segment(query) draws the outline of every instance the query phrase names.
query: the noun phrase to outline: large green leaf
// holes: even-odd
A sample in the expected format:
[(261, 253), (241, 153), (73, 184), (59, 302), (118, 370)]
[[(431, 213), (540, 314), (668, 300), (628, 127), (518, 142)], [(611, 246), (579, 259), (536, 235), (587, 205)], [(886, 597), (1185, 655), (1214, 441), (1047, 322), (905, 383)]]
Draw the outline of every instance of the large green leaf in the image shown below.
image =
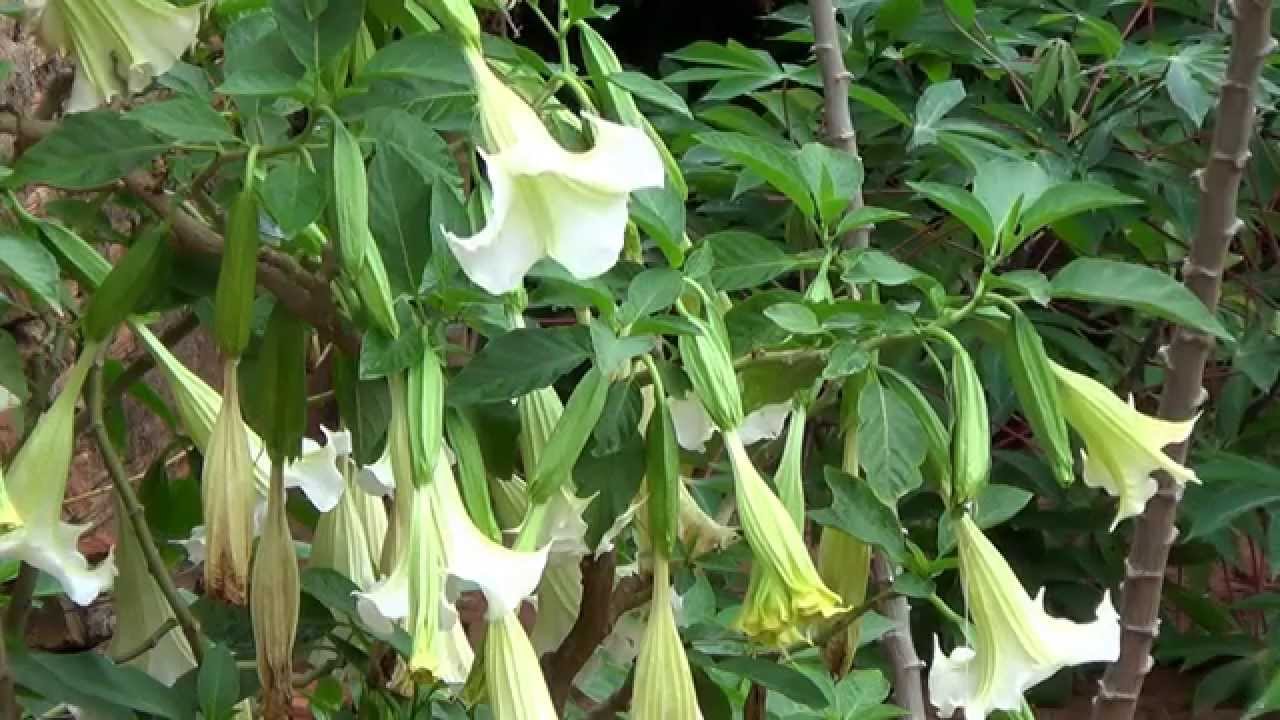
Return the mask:
[(471, 75), (459, 47), (442, 33), (411, 36), (380, 48), (360, 71), (360, 77), (363, 81), (378, 78), (412, 78), (434, 81), (462, 87), (470, 86)]
[(915, 121), (911, 140), (907, 150), (937, 142), (939, 131), (938, 126), (942, 119), (966, 97), (964, 84), (957, 79), (932, 85), (925, 89), (917, 103), (915, 114)]
[(593, 349), (586, 328), (518, 328), (492, 339), (465, 366), (449, 386), (449, 402), (459, 405), (507, 401), (549, 385), (590, 357)]
[(719, 290), (728, 291), (757, 287), (795, 268), (796, 261), (777, 245), (754, 233), (735, 230), (728, 230), (706, 236), (703, 241), (711, 250), (715, 263), (711, 275), (712, 281)]
[(1243, 514), (1258, 508), (1280, 504), (1280, 468), (1260, 461), (1226, 453), (1215, 455), (1207, 462), (1199, 464), (1196, 468), (1201, 484), (1187, 486), (1185, 501), (1181, 506), (1190, 523), (1187, 540), (1203, 537), (1228, 526)]
[(1043, 227), (1069, 217), (1097, 209), (1141, 203), (1139, 199), (1126, 195), (1107, 185), (1083, 182), (1071, 182), (1054, 185), (1032, 202), (1024, 202), (1018, 235), (1024, 238)]
[(379, 143), (379, 149), (369, 167), (369, 224), (384, 260), (393, 296), (414, 292), (418, 288), (431, 251), (430, 230), (428, 223), (432, 186), (424, 180), (409, 156), (392, 146)]
[(26, 235), (0, 229), (0, 269), (11, 279), (16, 282), (31, 295), (33, 300), (50, 309), (60, 313), (61, 305), (60, 294), (61, 288), (58, 264), (53, 255), (38, 241)]
[(105, 184), (144, 166), (170, 147), (137, 120), (114, 111), (103, 110), (71, 114), (57, 125), (53, 132), (22, 154), (8, 182), (10, 186), (37, 183), (73, 190), (87, 189)]
[(264, 203), (266, 209), (286, 236), (291, 236), (318, 219), (327, 201), (327, 187), (317, 173), (309, 167), (300, 157), (290, 156), (272, 165), (265, 178), (258, 186), (258, 193)]
[(803, 673), (785, 664), (764, 659), (744, 656), (726, 658), (715, 664), (716, 668), (751, 680), (770, 690), (778, 692), (795, 701), (811, 707), (818, 708), (825, 706), (828, 702), (826, 696), (816, 684)]
[(181, 97), (171, 100), (145, 104), (129, 113), (128, 117), (139, 121), (153, 131), (182, 142), (197, 143), (240, 143), (239, 138), (230, 131), (225, 118), (210, 106), (209, 102), (193, 97)]
[(919, 487), (923, 480), (919, 469), (926, 455), (928, 440), (914, 412), (896, 393), (882, 385), (876, 377), (867, 383), (859, 399), (857, 439), (859, 461), (864, 471), (867, 483), (878, 499), (892, 509), (904, 495)]
[(687, 117), (693, 118), (684, 100), (664, 83), (639, 72), (624, 71), (615, 73), (609, 76), (609, 81), (638, 97), (658, 106)]
[(989, 253), (994, 247), (996, 242), (995, 223), (982, 203), (971, 193), (964, 188), (932, 182), (908, 182), (910, 187), (946, 210), (970, 229), (978, 239), (984, 249)]
[(140, 670), (127, 666), (116, 665), (103, 655), (93, 651), (67, 654), (20, 651), (10, 649), (9, 656), (10, 667), (18, 684), (41, 696), (56, 702), (67, 702), (109, 718), (130, 720), (139, 712), (171, 720), (195, 720), (194, 703)]
[(309, 70), (316, 71), (324, 67), (346, 49), (358, 32), (364, 13), (365, 0), (350, 0), (318, 2), (314, 0), (271, 0), (271, 6), (281, 33), (296, 58)]
[(201, 712), (206, 720), (224, 720), (232, 716), (236, 704), (240, 699), (240, 678), (234, 657), (224, 644), (211, 644), (206, 646), (203, 659), (197, 678), (198, 698)]
[(893, 559), (905, 557), (906, 549), (899, 523), (893, 511), (875, 496), (870, 486), (865, 480), (857, 478), (828, 465), (825, 469), (825, 478), (832, 491), (834, 503), (828, 508), (815, 511), (811, 515), (816, 522), (842, 531), (864, 542), (882, 547)]
[(217, 90), (222, 94), (251, 96), (286, 95), (296, 89), (306, 72), (306, 68), (299, 62), (282, 36), (274, 17), (266, 12), (247, 15), (236, 23), (227, 31), (223, 83)]
[(1128, 307), (1229, 340), (1230, 334), (1197, 297), (1184, 286), (1165, 273), (1145, 266), (1098, 258), (1080, 258), (1070, 263), (1053, 278), (1052, 289), (1054, 299), (1070, 299), (1113, 304)]
[(775, 145), (765, 143), (740, 133), (724, 132), (706, 132), (694, 136), (699, 142), (714, 149), (732, 161), (754, 172), (775, 188), (787, 196), (804, 215), (813, 217), (815, 209), (803, 172), (794, 157)]

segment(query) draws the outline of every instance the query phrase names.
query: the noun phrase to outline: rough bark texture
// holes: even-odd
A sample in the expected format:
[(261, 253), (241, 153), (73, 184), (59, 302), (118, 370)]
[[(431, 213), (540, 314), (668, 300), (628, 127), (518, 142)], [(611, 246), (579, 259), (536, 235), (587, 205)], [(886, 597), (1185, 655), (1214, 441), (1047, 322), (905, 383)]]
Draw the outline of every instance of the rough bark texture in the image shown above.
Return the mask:
[[(1243, 226), (1236, 213), (1239, 185), (1249, 157), (1249, 143), (1255, 112), (1255, 89), (1264, 60), (1276, 45), (1270, 34), (1271, 0), (1236, 0), (1232, 49), (1221, 92), (1208, 162), (1197, 178), (1200, 186), (1200, 215), (1196, 234), (1183, 270), (1184, 284), (1212, 311), (1218, 306), (1226, 253), (1232, 239)], [(1176, 535), (1175, 519), (1182, 488), (1165, 474), (1158, 474), (1159, 489), (1140, 516), (1127, 560), (1121, 610), (1121, 653), (1118, 661), (1108, 667), (1095, 698), (1094, 720), (1130, 720), (1134, 715), (1145, 677), (1152, 667), (1151, 648), (1158, 633), (1160, 600), (1169, 552)], [(1176, 328), (1168, 354), (1169, 362), (1159, 409), (1162, 419), (1184, 420), (1193, 416), (1204, 398), (1203, 375), (1215, 343), (1211, 336), (1186, 328)], [(1190, 441), (1167, 448), (1169, 455), (1180, 463), (1186, 460)]]
[[(910, 606), (907, 599), (900, 595), (888, 595), (879, 604), (878, 611), (893, 623), (893, 627), (882, 636), (881, 645), (893, 669), (893, 702), (908, 712), (911, 720), (924, 720), (929, 717), (926, 706), (922, 681), (923, 662), (919, 657), (912, 639), (910, 620)], [(871, 575), (879, 592), (892, 585), (894, 573), (888, 560), (882, 552), (874, 552), (871, 564)]]
[[(832, 146), (858, 158), (858, 147), (849, 107), (849, 85), (851, 78), (844, 63), (839, 36), (839, 26), (832, 0), (808, 0), (815, 38), (814, 50), (822, 76), (824, 89), (824, 113), (828, 143)], [(863, 248), (868, 246), (870, 229), (865, 227), (848, 232), (842, 240), (847, 247)], [(850, 199), (849, 210), (856, 210), (864, 206), (860, 187)]]

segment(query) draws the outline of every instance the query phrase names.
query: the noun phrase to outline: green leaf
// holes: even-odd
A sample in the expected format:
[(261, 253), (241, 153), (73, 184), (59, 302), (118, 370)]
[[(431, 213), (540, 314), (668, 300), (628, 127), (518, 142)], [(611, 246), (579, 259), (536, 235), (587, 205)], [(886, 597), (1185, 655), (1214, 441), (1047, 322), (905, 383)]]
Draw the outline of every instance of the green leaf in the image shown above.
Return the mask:
[(1024, 202), (1018, 234), (1018, 238), (1025, 238), (1041, 228), (1067, 218), (1092, 210), (1141, 203), (1139, 199), (1123, 194), (1109, 186), (1094, 183), (1071, 182), (1054, 185), (1029, 204)]
[(820, 524), (838, 529), (864, 542), (881, 547), (893, 559), (900, 560), (906, 556), (906, 548), (899, 522), (893, 510), (878, 499), (868, 483), (831, 466), (824, 468), (826, 482), (832, 490), (833, 500), (831, 507), (812, 512), (813, 519)]
[(145, 104), (129, 113), (127, 117), (138, 121), (153, 131), (182, 142), (197, 143), (240, 143), (239, 138), (231, 133), (224, 117), (203, 100), (191, 97), (182, 97), (176, 99)]
[[(1034, 496), (1028, 491), (1012, 486), (996, 484), (988, 484), (979, 493), (972, 503), (971, 517), (982, 530), (1002, 524), (1016, 515), (1027, 505)], [(941, 557), (955, 547), (954, 531), (950, 513), (944, 513), (938, 525), (938, 553)]]
[(1264, 690), (1247, 708), (1241, 720), (1252, 720), (1270, 712), (1280, 709), (1280, 669), (1277, 669)]
[(805, 216), (814, 217), (815, 208), (807, 188), (803, 173), (795, 159), (779, 147), (765, 143), (740, 133), (722, 132), (708, 132), (695, 135), (697, 141), (717, 151), (732, 161), (745, 167), (762, 178), (789, 198)]
[(619, 313), (618, 321), (623, 325), (629, 325), (639, 319), (667, 309), (678, 299), (684, 288), (683, 279), (679, 272), (666, 268), (652, 268), (644, 271), (634, 277), (628, 287), (625, 301)]
[(861, 161), (856, 155), (840, 151), (819, 143), (807, 143), (798, 154), (798, 163), (804, 178), (814, 199), (823, 223), (832, 226), (848, 206), (852, 197), (861, 190), (863, 182), (863, 169)]
[(63, 119), (50, 134), (23, 153), (14, 167), (14, 173), (7, 181), (9, 185), (44, 184), (71, 190), (83, 190), (103, 185), (146, 165), (170, 146), (162, 142), (137, 120), (114, 111), (101, 110), (72, 114)]
[(846, 340), (839, 342), (833, 346), (828, 356), (827, 363), (822, 372), (823, 378), (830, 380), (840, 379), (864, 371), (871, 363), (871, 355), (856, 342)]
[(685, 258), (685, 243), (686, 207), (675, 188), (668, 185), (661, 188), (648, 188), (632, 192), (629, 205), (631, 216), (641, 230), (652, 238), (662, 251), (668, 263), (673, 267), (681, 267)]
[(359, 78), (364, 81), (380, 78), (409, 78), (433, 81), (461, 87), (471, 87), (471, 75), (460, 48), (441, 32), (421, 35), (413, 35), (380, 48), (362, 69)]
[[(995, 158), (979, 166), (975, 173), (972, 193), (987, 211), (987, 215), (993, 222), (995, 235), (999, 237), (1017, 225), (1018, 218), (1015, 211), (1020, 205), (1023, 209), (1036, 201), (1053, 183), (1048, 174), (1036, 162)], [(1001, 248), (1006, 254), (1013, 248)]]
[(418, 172), (425, 186), (441, 180), (460, 194), (460, 181), (456, 169), (456, 162), (447, 144), (433, 126), (418, 116), (404, 110), (393, 108), (373, 115), (367, 122), (366, 135), (376, 140), (379, 152), (395, 151)]
[(829, 704), (826, 696), (816, 684), (802, 672), (782, 663), (748, 656), (736, 656), (719, 661), (714, 667), (722, 671), (746, 678), (770, 690), (775, 691), (795, 701), (813, 708), (820, 708)]
[(764, 310), (764, 315), (789, 333), (800, 334), (817, 334), (823, 331), (815, 313), (804, 305), (799, 303), (784, 302), (772, 305)]
[(710, 248), (715, 261), (711, 274), (712, 283), (719, 289), (726, 292), (755, 287), (769, 282), (780, 275), (794, 269), (796, 262), (777, 245), (756, 234), (743, 231), (727, 230), (708, 235), (703, 240), (704, 245)]
[(1218, 320), (1190, 290), (1163, 272), (1144, 266), (1098, 258), (1078, 258), (1063, 269), (1053, 278), (1053, 295), (1055, 299), (1071, 299), (1113, 304), (1128, 307), (1226, 339), (1232, 338)]
[(692, 115), (684, 99), (672, 90), (664, 83), (654, 79), (642, 73), (630, 71), (620, 71), (609, 76), (609, 81), (630, 92), (634, 95), (655, 105), (692, 119)]
[(863, 227), (870, 227), (883, 222), (908, 218), (910, 214), (904, 212), (869, 206), (864, 206), (844, 216), (841, 220), (835, 234), (839, 236)]
[(431, 244), (423, 241), (430, 236), (429, 215), (432, 187), (406, 155), (394, 148), (380, 144), (368, 170), (369, 225), (385, 263), (392, 296), (412, 293), (418, 288), (431, 251)]
[(313, 0), (271, 0), (271, 6), (281, 34), (296, 58), (308, 69), (314, 71), (322, 69), (341, 54), (354, 39), (359, 29), (364, 13), (365, 0), (326, 0), (320, 3)]
[(242, 394), (245, 400), (246, 418), (258, 433), (271, 459), (276, 462), (296, 458), (301, 451), (301, 442), (306, 426), (307, 407), (306, 370), (306, 356), (310, 327), (281, 304), (277, 304), (272, 312), (258, 352), (249, 368), (247, 388)]
[(115, 665), (103, 655), (94, 651), (65, 654), (30, 652), (21, 648), (9, 649), (10, 668), (18, 684), (38, 695), (55, 702), (66, 702), (113, 719), (130, 720), (139, 712), (173, 720), (190, 720), (193, 714), (189, 704), (175, 689), (167, 687), (142, 671), (132, 667)]
[(240, 679), (234, 656), (225, 645), (209, 643), (206, 647), (197, 678), (197, 690), (200, 710), (206, 720), (224, 720), (232, 715), (236, 704), (240, 699)]
[(904, 495), (919, 487), (922, 482), (920, 466), (924, 459), (928, 442), (923, 429), (911, 408), (894, 392), (883, 386), (876, 377), (868, 382), (859, 399), (857, 440), (859, 459), (868, 485), (877, 498), (892, 509)]
[(887, 0), (880, 6), (876, 16), (876, 26), (878, 30), (882, 31), (895, 38), (901, 37), (920, 18), (924, 5), (923, 0)]
[(917, 103), (912, 137), (907, 150), (921, 146), (935, 143), (938, 137), (940, 121), (965, 98), (966, 94), (963, 83), (957, 79), (929, 86), (921, 96)]
[(551, 384), (589, 358), (591, 354), (591, 345), (585, 328), (518, 328), (490, 340), (449, 384), (448, 399), (451, 404), (460, 405), (501, 402), (513, 399)]
[(35, 239), (9, 230), (0, 230), (0, 269), (12, 280), (17, 283), (39, 304), (57, 313), (61, 313), (61, 287), (58, 263), (50, 251)]
[(1230, 525), (1243, 514), (1255, 509), (1280, 504), (1280, 469), (1264, 462), (1221, 452), (1195, 468), (1202, 484), (1187, 485), (1185, 502), (1180, 507), (1191, 523), (1186, 540), (1204, 537)]
[(1193, 54), (1195, 46), (1180, 52), (1169, 59), (1168, 70), (1165, 76), (1165, 86), (1173, 103), (1188, 117), (1197, 128), (1203, 125), (1204, 119), (1213, 104), (1213, 97), (1205, 86), (1193, 71), (1193, 65), (1196, 61)]
[(849, 91), (851, 98), (868, 106), (891, 118), (906, 127), (911, 127), (913, 123), (906, 113), (884, 95), (869, 87), (860, 85), (851, 85)]
[(619, 337), (604, 323), (597, 319), (590, 324), (590, 334), (596, 359), (595, 365), (606, 375), (613, 375), (619, 373), (631, 359), (649, 352), (655, 343), (652, 337), (640, 336), (629, 336)]
[(269, 13), (254, 13), (244, 17), (231, 26), (227, 33), (223, 81), (217, 92), (230, 95), (258, 96), (291, 94), (298, 86), (307, 71), (294, 55), (279, 31), (275, 18)]
[(292, 155), (272, 165), (265, 178), (259, 185), (258, 192), (267, 210), (286, 237), (291, 237), (318, 219), (327, 201), (327, 189), (325, 183), (299, 156)]
[(963, 188), (931, 182), (907, 182), (908, 186), (946, 210), (970, 229), (978, 239), (985, 251), (991, 252), (996, 243), (995, 225), (987, 210), (973, 194)]
[(944, 0), (947, 8), (963, 26), (971, 26), (974, 22), (977, 10), (976, 5), (974, 0)]

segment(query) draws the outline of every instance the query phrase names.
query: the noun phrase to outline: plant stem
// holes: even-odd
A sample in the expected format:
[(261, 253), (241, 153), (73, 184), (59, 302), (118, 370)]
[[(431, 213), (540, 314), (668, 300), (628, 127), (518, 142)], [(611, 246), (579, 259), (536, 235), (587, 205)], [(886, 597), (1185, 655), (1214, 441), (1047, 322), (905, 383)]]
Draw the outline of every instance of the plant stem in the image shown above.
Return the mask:
[[(907, 716), (914, 720), (923, 720), (927, 718), (921, 672), (924, 665), (917, 654), (911, 634), (910, 617), (910, 606), (905, 596), (889, 594), (879, 603), (879, 612), (892, 622), (892, 628), (881, 637), (881, 644), (890, 662), (893, 673), (893, 697), (895, 704), (907, 711)], [(871, 575), (881, 595), (886, 587), (892, 587), (894, 571), (888, 559), (882, 551), (876, 551), (872, 556)]]
[[(831, 0), (808, 0), (815, 38), (814, 50), (823, 82), (824, 112), (828, 142), (831, 146), (859, 158), (855, 129), (853, 125), (849, 107), (849, 85), (851, 77), (844, 64), (839, 36), (839, 27), (836, 11)], [(846, 247), (863, 248), (870, 246), (870, 227), (861, 227), (851, 231), (841, 240)], [(850, 198), (848, 211), (856, 211), (864, 206), (861, 185)]]
[[(1197, 229), (1183, 271), (1183, 282), (1212, 313), (1218, 306), (1226, 254), (1232, 239), (1243, 226), (1237, 215), (1237, 197), (1243, 172), (1249, 157), (1249, 143), (1255, 112), (1255, 90), (1264, 60), (1277, 45), (1270, 35), (1271, 0), (1236, 0), (1232, 47), (1216, 113), (1216, 125), (1206, 167), (1199, 175), (1200, 211)], [(1092, 717), (1096, 720), (1130, 720), (1136, 711), (1144, 679), (1153, 664), (1150, 652), (1158, 631), (1161, 594), (1170, 548), (1176, 536), (1175, 519), (1182, 488), (1165, 473), (1157, 473), (1158, 490), (1139, 519), (1128, 556), (1121, 607), (1121, 649), (1119, 659), (1108, 667), (1095, 698)], [(1176, 328), (1168, 354), (1170, 366), (1162, 390), (1159, 417), (1169, 420), (1185, 420), (1193, 416), (1204, 398), (1203, 375), (1215, 343), (1211, 336), (1185, 327)], [(1169, 447), (1168, 455), (1177, 462), (1186, 462), (1189, 440)]]
[(155, 648), (163, 637), (179, 625), (175, 618), (168, 618), (145, 640), (140, 645), (112, 658), (112, 661), (118, 665), (127, 663), (139, 657), (145, 653)]
[(104, 397), (101, 366), (95, 366), (89, 378), (88, 395), (91, 417), (91, 424), (98, 447), (114, 486), (126, 511), (125, 516), (121, 518), (121, 532), (133, 532), (139, 542), (149, 571), (173, 611), (198, 663), (203, 659), (204, 642), (197, 621), (179, 594), (145, 520), (145, 511), (137, 497), (121, 460), (115, 450), (105, 425), (103, 407)]

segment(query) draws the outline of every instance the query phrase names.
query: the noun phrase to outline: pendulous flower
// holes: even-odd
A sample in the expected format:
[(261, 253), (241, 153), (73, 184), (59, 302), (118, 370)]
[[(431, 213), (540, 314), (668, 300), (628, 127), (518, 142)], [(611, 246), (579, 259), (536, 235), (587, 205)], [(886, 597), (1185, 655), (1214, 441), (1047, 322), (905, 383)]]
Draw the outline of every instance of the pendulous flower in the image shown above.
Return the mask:
[(1046, 614), (1043, 590), (1032, 600), (1002, 556), (967, 514), (954, 523), (959, 556), (959, 571), (974, 628), (973, 647), (958, 647), (948, 656), (942, 653), (935, 638), (934, 661), (929, 673), (929, 694), (941, 717), (951, 717), (957, 708), (963, 708), (966, 720), (981, 720), (995, 710), (1016, 711), (1022, 706), (1024, 692), (1067, 666), (1093, 662), (1112, 662), (1119, 656), (1120, 631), (1118, 617), (1105, 593), (1092, 623), (1078, 623)]
[(254, 466), (250, 459), (249, 432), (241, 414), (238, 392), (237, 363), (233, 358), (224, 364), (224, 387), (227, 400), (220, 405), (204, 458), (202, 477), (203, 518), (205, 523), (204, 568), (205, 587), (209, 595), (231, 604), (244, 605), (248, 598), (248, 586), (254, 529), (254, 509), (258, 494), (254, 478)]
[(19, 560), (33, 566), (54, 577), (71, 600), (81, 606), (87, 605), (111, 585), (116, 572), (114, 560), (111, 556), (92, 569), (77, 547), (77, 541), (88, 526), (61, 522), (62, 506), (72, 459), (76, 404), (99, 349), (96, 344), (86, 345), (52, 405), (40, 418), (10, 465), (7, 488), (11, 509), (21, 521), (10, 520), (10, 531), (0, 536), (0, 558)]
[(699, 707), (687, 656), (677, 629), (672, 604), (672, 595), (667, 558), (656, 557), (654, 564), (654, 587), (649, 616), (636, 666), (635, 683), (631, 716), (635, 720), (701, 720), (702, 716)]
[(1101, 383), (1051, 362), (1051, 369), (1059, 384), (1062, 410), (1069, 424), (1083, 439), (1085, 446), (1084, 482), (1091, 487), (1101, 487), (1120, 500), (1112, 529), (1124, 519), (1140, 514), (1157, 489), (1157, 482), (1151, 477), (1152, 471), (1163, 470), (1178, 483), (1199, 482), (1195, 472), (1171, 459), (1163, 449), (1168, 445), (1183, 442), (1189, 437), (1197, 418), (1179, 422), (1163, 420), (1140, 413), (1132, 404), (1123, 401)]
[(469, 238), (446, 233), (447, 241), (468, 277), (487, 292), (499, 295), (519, 288), (527, 271), (542, 257), (552, 257), (578, 279), (594, 278), (608, 271), (617, 261), (624, 242), (629, 193), (637, 189), (662, 186), (665, 178), (661, 156), (645, 132), (585, 114), (594, 142), (592, 149), (578, 153), (567, 151), (552, 137), (533, 108), (494, 74), (477, 47), (464, 51), (474, 79), (487, 152), (482, 150), (492, 191), (491, 211), (484, 229)]
[(490, 706), (495, 720), (557, 720), (557, 714), (551, 700), (538, 658), (516, 614), (510, 612), (489, 618), (484, 656), (484, 665)]
[(367, 590), (376, 584), (378, 563), (388, 524), (386, 511), (380, 499), (361, 491), (350, 483), (338, 504), (332, 511), (322, 514), (317, 522), (310, 558), (310, 566), (331, 568), (349, 579), (361, 590)]
[(179, 7), (160, 0), (24, 0), (29, 18), (34, 21), (40, 41), (51, 51), (74, 56), (78, 68), (66, 109), (70, 113), (89, 110), (109, 102), (117, 96), (127, 96), (143, 91), (154, 77), (164, 74), (196, 40), (202, 13), (201, 4)]

